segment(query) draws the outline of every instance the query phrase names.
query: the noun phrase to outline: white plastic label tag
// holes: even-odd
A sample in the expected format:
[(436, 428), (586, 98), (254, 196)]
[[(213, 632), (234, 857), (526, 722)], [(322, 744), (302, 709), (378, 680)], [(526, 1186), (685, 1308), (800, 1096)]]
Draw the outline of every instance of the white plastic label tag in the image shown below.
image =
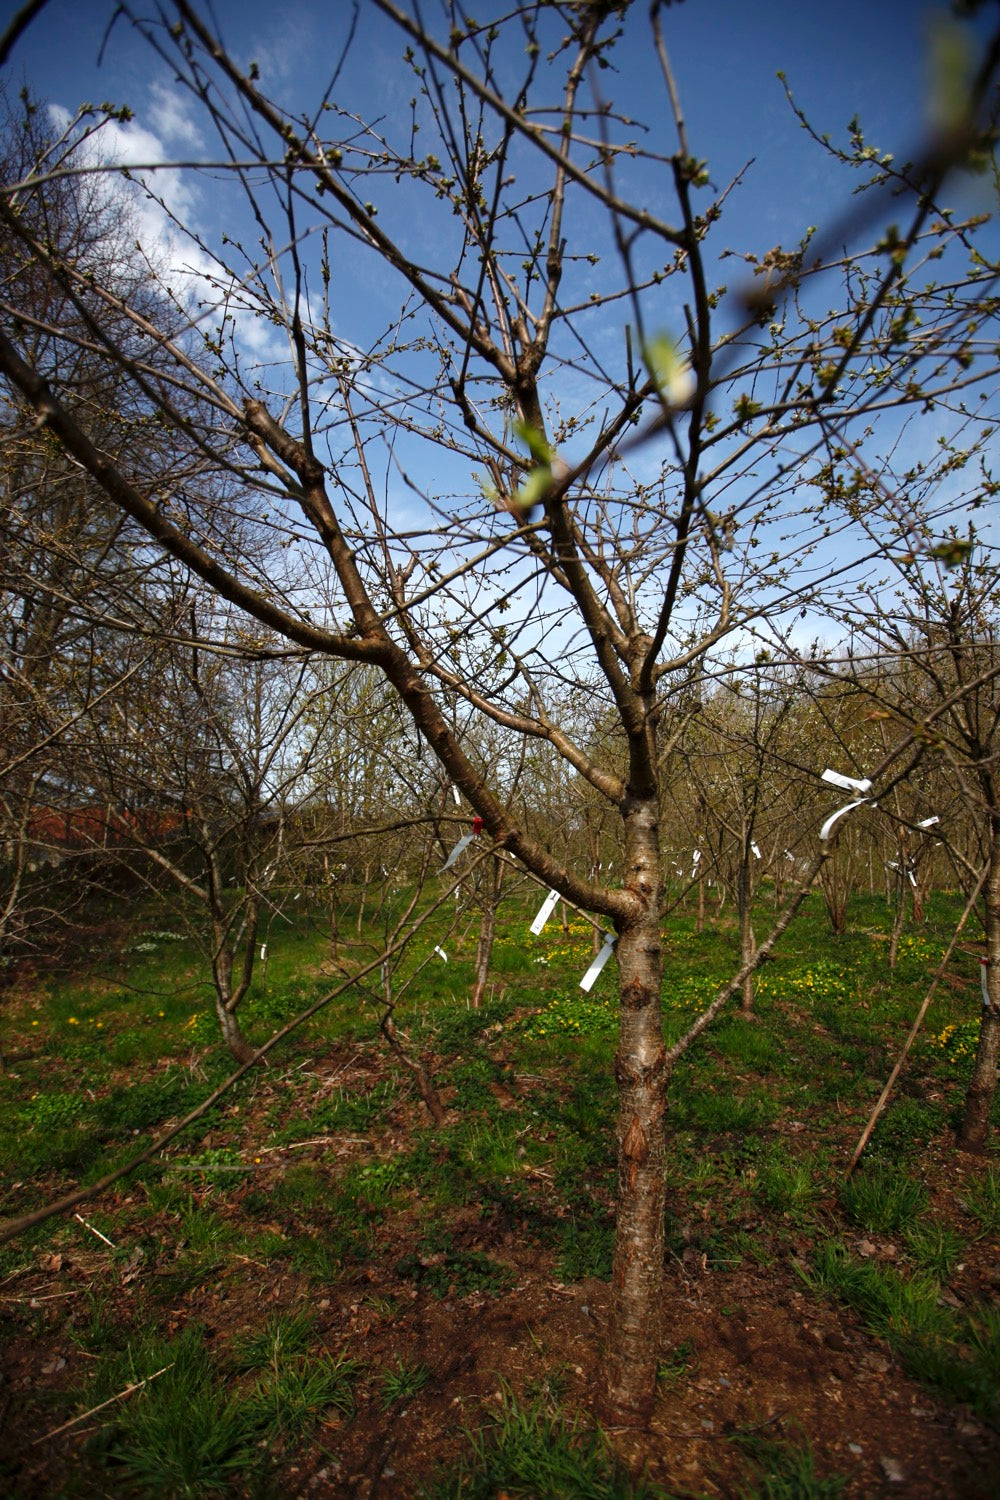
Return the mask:
[(824, 782), (846, 790), (854, 790), (864, 793), (871, 789), (872, 783), (870, 779), (864, 778), (855, 778), (838, 773), (830, 769), (825, 769), (821, 778)]
[(819, 836), (821, 841), (827, 841), (834, 826), (841, 817), (858, 807), (874, 800), (867, 798), (862, 798), (845, 805), (835, 811), (826, 821), (821, 828)]
[(595, 957), (591, 965), (582, 979), (579, 986), (583, 990), (589, 992), (611, 955), (615, 940), (615, 934), (606, 932), (603, 946)]
[(530, 927), (530, 932), (534, 935), (540, 935), (545, 925), (552, 913), (559, 899), (559, 894), (555, 889), (551, 889)]
[(474, 834), (470, 833), (462, 837), (454, 847), (445, 863), (441, 868), (439, 873), (443, 873), (449, 869), (454, 865), (461, 854), (472, 842)]

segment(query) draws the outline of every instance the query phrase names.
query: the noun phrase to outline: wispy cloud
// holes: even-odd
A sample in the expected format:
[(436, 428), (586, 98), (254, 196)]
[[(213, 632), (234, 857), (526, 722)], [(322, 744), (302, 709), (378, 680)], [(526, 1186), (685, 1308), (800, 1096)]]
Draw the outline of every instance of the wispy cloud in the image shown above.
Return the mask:
[(204, 139), (190, 114), (192, 102), (187, 92), (170, 87), (158, 79), (152, 85), (150, 92), (149, 122), (156, 136), (168, 145), (185, 146), (197, 151), (203, 149)]
[[(170, 164), (204, 149), (199, 132), (183, 113), (183, 94), (158, 84), (151, 91), (151, 105), (145, 122), (107, 120), (100, 129), (85, 137), (77, 148), (76, 162), (87, 169), (102, 168), (108, 173), (109, 190), (122, 195), (127, 203), (135, 239), (153, 274), (176, 301), (198, 320), (214, 309), (225, 310), (235, 319), (234, 331), (241, 351), (255, 361), (273, 359), (288, 348), (281, 333), (246, 309), (249, 299), (237, 289), (238, 278), (211, 249), (214, 232), (211, 221), (218, 208), (202, 192), (196, 173)], [(49, 107), (54, 127), (61, 132), (69, 130), (73, 117), (61, 106)]]

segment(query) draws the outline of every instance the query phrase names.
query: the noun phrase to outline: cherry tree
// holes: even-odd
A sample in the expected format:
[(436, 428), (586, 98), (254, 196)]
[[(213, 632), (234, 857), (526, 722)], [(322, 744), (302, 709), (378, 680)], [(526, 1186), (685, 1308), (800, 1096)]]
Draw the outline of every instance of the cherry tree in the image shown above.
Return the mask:
[[(806, 224), (790, 246), (728, 244), (725, 211), (739, 184), (716, 181), (688, 133), (670, 61), (670, 11), (599, 3), (514, 3), (490, 21), (449, 3), (429, 22), (420, 7), (373, 0), (383, 49), (397, 59), (387, 112), (369, 119), (350, 97), (352, 21), (326, 90), (289, 106), (267, 91), (267, 63), (244, 63), (215, 31), (207, 8), (175, 0), (159, 15), (117, 6), (159, 58), (206, 136), (213, 132), (212, 194), (227, 194), (227, 230), (212, 235), (175, 219), (172, 232), (190, 234), (190, 285), (163, 277), (164, 317), (134, 306), (114, 277), (98, 278), (22, 212), (59, 174), (93, 170), (65, 141), (0, 195), (4, 230), (78, 313), (76, 342), (96, 351), (167, 441), (157, 474), (106, 448), (86, 406), (34, 335), (44, 319), (5, 294), (0, 370), (17, 402), (157, 547), (294, 650), (362, 664), (382, 674), (467, 812), (467, 825), (612, 933), (619, 985), (617, 1233), (602, 1409), (611, 1421), (641, 1421), (653, 1404), (663, 1302), (665, 1101), (670, 1064), (661, 1027), (664, 743), (694, 672), (768, 642), (797, 655), (796, 622), (882, 555), (885, 542), (808, 487), (832, 449), (845, 490), (863, 470), (874, 430), (912, 407), (947, 414), (993, 378), (990, 339), (981, 321), (993, 280), (972, 219), (942, 210), (940, 191), (949, 171), (983, 150), (998, 44), (977, 55), (942, 128), (915, 161), (899, 164), (867, 142), (857, 121), (836, 153), (863, 193), (819, 231)], [(615, 818), (624, 868), (598, 872), (557, 855), (506, 791), (522, 746), (566, 765)], [(616, 51), (640, 31), (661, 75), (643, 137), (613, 70)], [(937, 512), (913, 521), (913, 549), (933, 547), (947, 519)], [(231, 510), (253, 518), (260, 546), (232, 549)], [(484, 762), (469, 725), (484, 718), (506, 747)], [(616, 729), (603, 739), (579, 733), (584, 705)], [(170, 215), (151, 172), (143, 190)]]

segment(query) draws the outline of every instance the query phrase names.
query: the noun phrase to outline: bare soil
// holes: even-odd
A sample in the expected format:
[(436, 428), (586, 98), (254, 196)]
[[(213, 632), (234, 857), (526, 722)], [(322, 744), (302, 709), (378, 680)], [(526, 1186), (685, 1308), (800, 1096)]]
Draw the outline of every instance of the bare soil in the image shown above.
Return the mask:
[[(125, 1183), (114, 1201), (102, 1201), (118, 1225), (114, 1250), (78, 1223), (77, 1249), (43, 1250), (0, 1286), (0, 1309), (9, 1337), (0, 1355), (0, 1456), (20, 1498), (60, 1494), (70, 1484), (79, 1447), (105, 1418), (99, 1415), (48, 1441), (43, 1437), (64, 1418), (57, 1394), (83, 1382), (92, 1359), (72, 1336), (95, 1302), (112, 1307), (120, 1323), (147, 1326), (152, 1317), (168, 1335), (195, 1320), (218, 1353), (273, 1312), (309, 1309), (315, 1314), (317, 1344), (360, 1361), (372, 1375), (360, 1382), (356, 1416), (327, 1423), (300, 1451), (286, 1453), (284, 1494), (406, 1500), (437, 1468), (453, 1466), (467, 1439), (501, 1404), (504, 1392), (556, 1391), (565, 1410), (587, 1415), (593, 1406), (610, 1287), (597, 1279), (565, 1285), (556, 1278), (552, 1253), (532, 1239), (528, 1226), (500, 1209), (469, 1204), (448, 1213), (453, 1245), (487, 1255), (517, 1278), (502, 1291), (433, 1290), (412, 1272), (420, 1202), (403, 1200), (378, 1222), (371, 1256), (326, 1287), (287, 1268), (223, 1250), (194, 1285), (163, 1300), (181, 1248), (173, 1215), (151, 1213), (143, 1188)], [(714, 1264), (693, 1242), (666, 1266), (663, 1357), (669, 1367), (648, 1429), (607, 1434), (626, 1465), (678, 1496), (742, 1496), (748, 1485), (747, 1458), (735, 1439), (745, 1435), (810, 1442), (819, 1473), (844, 1475), (848, 1497), (904, 1495), (910, 1500), (986, 1500), (1000, 1493), (1000, 1434), (906, 1378), (885, 1346), (845, 1312), (812, 1296), (795, 1267), (808, 1257), (810, 1242), (776, 1235), (771, 1263)], [(352, 1160), (389, 1158), (423, 1117), (412, 1099), (397, 1107), (374, 1137), (319, 1140), (304, 1150), (282, 1149), (258, 1156), (252, 1189), (304, 1160), (334, 1175)], [(943, 1296), (1000, 1302), (1000, 1257), (995, 1243), (975, 1242)], [(938, 1212), (955, 1203), (963, 1173), (971, 1170), (944, 1140), (925, 1168)], [(277, 1085), (266, 1079), (247, 1105), (230, 1110), (224, 1136), (255, 1150), (266, 1134), (261, 1115)], [(419, 1394), (384, 1411), (377, 1376), (398, 1361), (425, 1366), (433, 1375)], [(316, 1063), (340, 1081), (370, 1086), (387, 1064), (352, 1047)], [(194, 1197), (241, 1223), (242, 1188), (219, 1196), (192, 1181)], [(899, 1252), (892, 1243), (859, 1237), (859, 1253), (892, 1261)], [(761, 1250), (768, 1248), (766, 1223), (760, 1224)]]

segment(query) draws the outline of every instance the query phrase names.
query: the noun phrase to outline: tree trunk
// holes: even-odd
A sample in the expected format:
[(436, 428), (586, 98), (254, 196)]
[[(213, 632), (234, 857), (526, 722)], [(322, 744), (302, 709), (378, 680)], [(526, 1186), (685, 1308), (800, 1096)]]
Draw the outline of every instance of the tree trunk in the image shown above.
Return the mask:
[(896, 882), (896, 899), (888, 953), (888, 964), (890, 971), (894, 971), (897, 965), (899, 946), (905, 923), (906, 901), (905, 877), (897, 871)]
[(921, 872), (916, 871), (914, 877), (916, 884), (912, 885), (911, 892), (913, 922), (918, 925), (923, 925), (925, 921), (925, 897), (926, 893)]
[(617, 1134), (618, 1156), (617, 1228), (612, 1278), (612, 1304), (603, 1368), (604, 1388), (598, 1404), (602, 1419), (613, 1425), (637, 1425), (647, 1420), (654, 1402), (661, 1337), (664, 1242), (664, 1128), (666, 1069), (661, 1013), (660, 869), (656, 802), (649, 799), (625, 810), (627, 884), (640, 898), (641, 910), (622, 926), (616, 948), (620, 982), (620, 1032), (615, 1064), (619, 1110)]
[(852, 882), (852, 871), (843, 871), (834, 860), (827, 862), (820, 874), (820, 884), (829, 919), (832, 935), (841, 937), (846, 930), (846, 921), (848, 905)]
[(986, 943), (985, 978), (979, 1039), (972, 1075), (966, 1097), (965, 1110), (958, 1144), (965, 1151), (980, 1152), (985, 1148), (1000, 1062), (1000, 823), (993, 830), (990, 857), (990, 869), (984, 893), (984, 922)]
[(473, 989), (470, 1002), (473, 1009), (480, 1009), (488, 980), (496, 926), (496, 912), (501, 893), (503, 866), (494, 854), (482, 883), (481, 898), (483, 903), (477, 945)]
[(339, 963), (339, 922), (336, 896), (331, 896), (329, 911), (329, 958), (332, 963)]
[(254, 1057), (256, 1050), (246, 1039), (241, 1030), (235, 1013), (229, 1010), (217, 995), (215, 1006), (224, 1042), (234, 1059), (241, 1065), (250, 1062)]
[(413, 1077), (418, 1094), (437, 1126), (442, 1126), (446, 1119), (445, 1111), (430, 1075), (421, 1060), (412, 1056), (402, 1042), (389, 1008), (380, 1020), (380, 1028), (393, 1054)]
[[(236, 1008), (250, 982), (245, 973), (238, 989), (233, 984), (233, 954), (229, 940), (230, 936), (218, 896), (219, 887), (217, 867), (213, 863), (212, 872), (214, 898), (212, 919), (213, 937), (212, 964), (215, 1008), (224, 1041), (233, 1058), (242, 1065), (253, 1059), (255, 1050), (243, 1035), (236, 1016)], [(252, 948), (247, 956), (252, 974)], [(255, 941), (255, 923), (250, 942)]]
[[(740, 928), (740, 964), (742, 968), (752, 960), (756, 952), (756, 940), (752, 925), (753, 905), (751, 884), (748, 861), (745, 857), (740, 869), (738, 880), (738, 908)], [(754, 976), (750, 973), (743, 982), (741, 1005), (742, 1013), (747, 1014), (752, 1013), (754, 1001)]]
[(366, 904), (366, 899), (370, 878), (370, 865), (366, 862), (363, 867), (363, 874), (358, 907), (356, 925), (356, 936), (359, 941), (362, 935)]

